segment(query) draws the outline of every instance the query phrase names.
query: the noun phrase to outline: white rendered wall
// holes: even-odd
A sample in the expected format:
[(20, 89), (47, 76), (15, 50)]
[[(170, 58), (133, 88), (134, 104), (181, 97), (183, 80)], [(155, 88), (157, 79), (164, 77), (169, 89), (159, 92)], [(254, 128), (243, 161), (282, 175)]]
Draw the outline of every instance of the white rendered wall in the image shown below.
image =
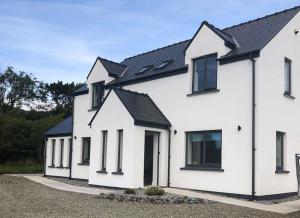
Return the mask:
[[(145, 132), (146, 130), (153, 131), (157, 131), (161, 132), (160, 141), (160, 149), (162, 158), (160, 160), (160, 185), (166, 186), (167, 162), (167, 137), (166, 130), (134, 126), (134, 121), (113, 90), (102, 107), (92, 125), (91, 154), (89, 180), (89, 184), (114, 187), (131, 188), (136, 188), (143, 187), (144, 164), (144, 154)], [(117, 129), (123, 129), (123, 140), (122, 167), (123, 175), (115, 175), (111, 173), (117, 170)], [(101, 131), (106, 130), (108, 131), (107, 145), (107, 157), (106, 168), (107, 174), (97, 173), (97, 171), (101, 170), (102, 156), (102, 136)]]
[[(218, 65), (218, 86), (219, 92), (186, 97), (191, 93), (192, 87), (192, 64), (191, 59), (197, 57), (217, 52), (219, 57), (228, 51), (221, 39), (204, 25), (186, 52), (186, 62), (189, 66), (189, 72), (185, 74), (169, 77), (157, 80), (125, 86), (124, 88), (140, 92), (148, 93), (150, 96), (170, 121), (172, 125), (172, 130), (177, 130), (177, 135), (171, 134), (171, 187), (177, 187), (230, 193), (247, 194), (251, 194), (251, 81), (251, 62), (247, 60), (224, 65)], [(180, 170), (180, 168), (185, 166), (185, 131), (217, 130), (222, 129), (222, 168), (225, 172)], [(239, 133), (237, 129), (238, 125), (241, 125), (242, 129)], [(167, 176), (167, 172), (163, 175)]]
[[(52, 176), (69, 177), (69, 139), (71, 139), (71, 137), (51, 137), (47, 139), (46, 150), (46, 159), (45, 174), (48, 176)], [(60, 140), (64, 139), (63, 163), (64, 168), (60, 168), (61, 147)], [(50, 167), (52, 163), (52, 139), (55, 139), (56, 141), (55, 147), (54, 168)]]
[(72, 172), (72, 178), (88, 179), (89, 175), (89, 166), (85, 165), (80, 165), (82, 157), (82, 137), (91, 137), (91, 130), (88, 125), (90, 121), (94, 115), (96, 111), (95, 109), (91, 110), (92, 106), (92, 83), (103, 81), (106, 83), (110, 82), (113, 78), (109, 77), (107, 72), (100, 61), (97, 60), (88, 78), (87, 83), (89, 89), (89, 93), (83, 95), (75, 96), (74, 105), (74, 120), (73, 133), (74, 139), (73, 137)]
[[(277, 194), (291, 192), (297, 192), (297, 181), (295, 168), (295, 153), (300, 153), (300, 116), (299, 112), (300, 106), (300, 61), (300, 35), (295, 35), (294, 30), (300, 28), (300, 16), (299, 12), (276, 37), (272, 39), (270, 43), (261, 51), (261, 55), (257, 62), (257, 142), (256, 140), (257, 148), (257, 163), (256, 161), (257, 169), (256, 190), (258, 195)], [(276, 131), (286, 132), (284, 155), (284, 169), (291, 172), (287, 174), (276, 174)], [(296, 98), (293, 100), (283, 96), (284, 90), (284, 58), (286, 57), (292, 60), (292, 95)]]

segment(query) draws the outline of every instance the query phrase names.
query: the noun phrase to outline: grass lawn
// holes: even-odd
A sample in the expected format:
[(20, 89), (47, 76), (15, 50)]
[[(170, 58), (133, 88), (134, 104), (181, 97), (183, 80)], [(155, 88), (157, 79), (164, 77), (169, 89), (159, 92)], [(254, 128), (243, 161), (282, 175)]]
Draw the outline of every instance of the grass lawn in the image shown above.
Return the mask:
[(27, 173), (42, 173), (43, 171), (43, 165), (39, 164), (27, 164), (18, 163), (14, 164), (0, 164), (0, 174), (10, 174)]

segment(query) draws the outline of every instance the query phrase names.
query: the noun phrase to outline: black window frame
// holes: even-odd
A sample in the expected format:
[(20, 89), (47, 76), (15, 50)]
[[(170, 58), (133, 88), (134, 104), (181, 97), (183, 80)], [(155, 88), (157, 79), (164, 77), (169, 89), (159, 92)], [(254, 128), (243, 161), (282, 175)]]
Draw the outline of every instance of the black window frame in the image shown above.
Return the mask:
[(115, 172), (120, 173), (122, 172), (123, 158), (122, 160), (123, 154), (124, 137), (124, 133), (123, 129), (118, 129), (117, 132), (117, 138), (118, 148), (117, 165), (117, 171)]
[[(89, 165), (90, 161), (90, 152), (91, 142), (91, 138), (89, 137), (82, 137), (82, 152), (81, 152), (82, 154), (81, 159), (81, 163), (84, 165)], [(84, 154), (85, 148), (84, 150), (85, 143), (84, 145), (84, 140), (89, 140), (88, 153), (88, 160), (84, 160)]]
[[(223, 145), (222, 136), (222, 131), (221, 129), (219, 130), (213, 130), (195, 131), (191, 131), (185, 132), (186, 141), (185, 156), (185, 168), (196, 169), (206, 168), (207, 169), (222, 169), (222, 143)], [(207, 164), (205, 163), (197, 165), (192, 164), (188, 164), (188, 135), (191, 134), (206, 134), (208, 133), (220, 133), (221, 139), (221, 149), (220, 160), (220, 164)], [(202, 155), (205, 155), (205, 153), (204, 151)], [(201, 157), (204, 159), (206, 158)], [(192, 156), (192, 153), (191, 154)]]
[(108, 132), (107, 130), (103, 130), (102, 133), (102, 158), (101, 171), (106, 172), (106, 168), (107, 156), (107, 150), (108, 136)]
[[(289, 60), (291, 59), (285, 57), (284, 60), (284, 95), (291, 96), (292, 94), (292, 60)], [(288, 83), (288, 89), (287, 91), (285, 86), (286, 84), (286, 64), (290, 65), (289, 66), (288, 79), (289, 80)]]
[[(105, 88), (104, 86), (105, 82), (103, 81), (98, 82), (92, 83), (92, 109), (96, 109), (100, 107), (104, 97)], [(99, 97), (99, 101), (96, 105), (95, 102), (95, 96), (97, 93), (95, 94), (96, 85), (97, 86), (99, 86), (100, 93), (98, 93), (100, 95)]]
[(55, 165), (55, 153), (56, 143), (56, 139), (52, 139), (51, 142), (52, 142), (52, 146), (51, 159), (51, 166), (54, 167)]
[[(276, 171), (283, 171), (284, 169), (284, 154), (285, 140), (286, 134), (285, 132), (277, 131), (276, 132)], [(281, 153), (280, 151), (281, 164), (282, 165), (278, 166), (277, 159), (277, 137), (279, 134), (282, 138), (281, 139)]]
[(72, 150), (71, 152), (72, 146), (73, 141), (72, 138), (68, 138), (68, 151), (67, 149), (68, 153), (67, 158), (67, 163), (66, 161), (67, 165), (66, 168), (69, 168), (71, 164), (70, 162), (71, 160), (71, 156)]
[[(217, 85), (218, 79), (218, 53), (212, 53), (210, 54), (198, 57), (192, 59), (193, 63), (192, 74), (192, 94), (209, 91), (216, 90), (217, 90), (218, 84)], [(202, 59), (206, 60), (205, 61), (205, 87), (206, 88), (202, 89), (195, 90), (195, 74), (196, 66), (195, 62)], [(207, 58), (211, 58), (209, 57), (216, 57), (216, 82), (215, 80), (216, 86), (213, 88), (207, 88)]]
[(63, 163), (64, 149), (64, 139), (60, 139), (60, 165), (58, 166), (63, 167)]

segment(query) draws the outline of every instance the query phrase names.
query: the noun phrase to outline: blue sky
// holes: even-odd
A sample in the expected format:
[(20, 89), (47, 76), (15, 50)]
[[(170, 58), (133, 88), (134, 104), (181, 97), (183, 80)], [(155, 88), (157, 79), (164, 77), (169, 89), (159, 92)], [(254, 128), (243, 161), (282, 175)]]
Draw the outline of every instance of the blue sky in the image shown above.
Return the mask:
[(83, 82), (97, 56), (116, 61), (120, 61), (127, 57), (173, 43), (191, 38), (203, 20), (207, 20), (219, 28), (226, 27), (299, 5), (300, 1), (292, 0), (212, 0), (208, 1), (192, 0), (153, 0), (149, 1), (137, 0), (109, 0), (105, 1), (97, 0), (0, 0), (0, 70), (4, 70), (8, 66), (13, 66), (17, 70), (22, 70), (34, 74), (38, 79), (50, 82), (57, 80)]

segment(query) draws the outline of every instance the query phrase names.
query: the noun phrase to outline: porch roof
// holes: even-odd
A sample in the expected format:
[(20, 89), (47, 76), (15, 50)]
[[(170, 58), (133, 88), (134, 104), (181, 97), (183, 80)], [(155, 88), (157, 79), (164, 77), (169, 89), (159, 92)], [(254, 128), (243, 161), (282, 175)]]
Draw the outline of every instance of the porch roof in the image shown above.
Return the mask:
[(70, 136), (72, 135), (72, 117), (68, 117), (59, 123), (55, 126), (51, 128), (47, 131), (46, 131), (44, 135), (47, 137)]

